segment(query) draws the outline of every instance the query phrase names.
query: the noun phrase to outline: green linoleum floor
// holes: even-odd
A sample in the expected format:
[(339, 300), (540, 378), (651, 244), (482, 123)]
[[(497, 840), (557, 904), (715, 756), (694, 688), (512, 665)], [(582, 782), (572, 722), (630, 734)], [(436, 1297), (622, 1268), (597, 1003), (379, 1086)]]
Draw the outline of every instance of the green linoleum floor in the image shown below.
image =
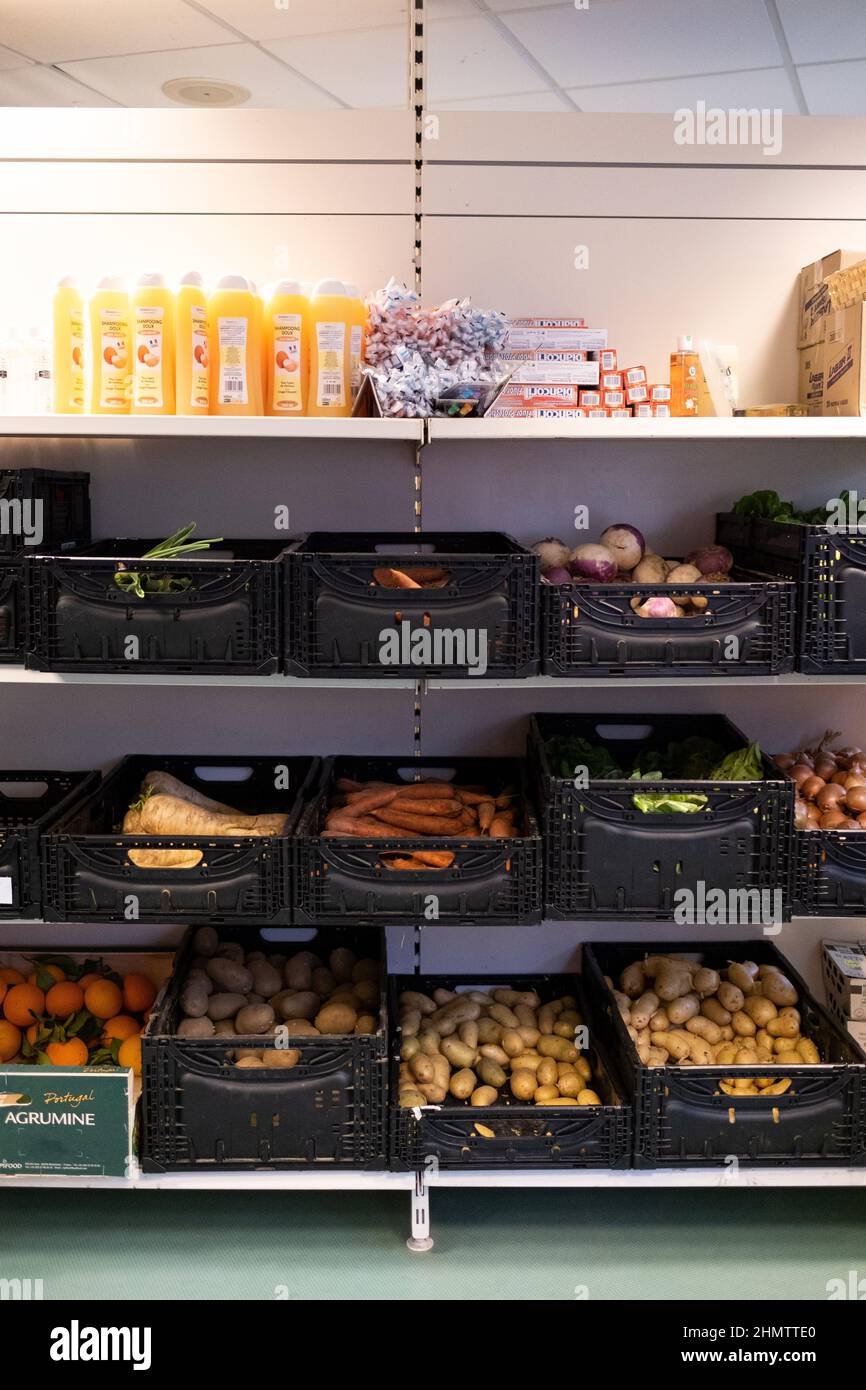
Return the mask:
[(421, 1256), (407, 1251), (409, 1196), (405, 1193), (117, 1193), (26, 1191), (0, 1193), (0, 1278), (42, 1278), (45, 1299), (272, 1299), (280, 1286), (296, 1299), (412, 1299), (551, 1300), (643, 1298), (825, 1300), (828, 1279), (866, 1276), (866, 1191), (800, 1189), (791, 1191), (531, 1192), (518, 1190), (432, 1192), (434, 1251)]

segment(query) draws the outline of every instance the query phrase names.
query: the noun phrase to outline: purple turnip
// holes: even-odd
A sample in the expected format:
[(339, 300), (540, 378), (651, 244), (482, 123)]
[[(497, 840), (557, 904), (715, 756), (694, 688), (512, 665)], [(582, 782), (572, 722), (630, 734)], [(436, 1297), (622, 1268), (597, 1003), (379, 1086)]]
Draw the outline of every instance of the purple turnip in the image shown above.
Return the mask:
[(569, 583), (573, 580), (569, 569), (562, 566), (557, 566), (542, 573), (542, 581), (554, 585), (560, 585)]
[(643, 618), (676, 618), (681, 616), (680, 610), (671, 599), (661, 596), (648, 598), (636, 611)]
[(551, 569), (564, 568), (568, 566), (571, 553), (569, 547), (556, 538), (547, 538), (536, 543), (529, 548), (540, 558), (542, 574), (547, 574)]
[(733, 565), (733, 556), (725, 547), (718, 545), (709, 545), (691, 551), (685, 558), (685, 563), (694, 565), (704, 576), (715, 573), (728, 573)]
[(642, 533), (634, 527), (625, 523), (618, 523), (607, 528), (600, 537), (600, 544), (609, 549), (617, 561), (619, 569), (631, 572), (639, 564), (645, 554), (646, 546)]
[(570, 568), (573, 575), (604, 583), (614, 581), (617, 577), (619, 567), (616, 558), (606, 546), (598, 544), (584, 544), (571, 551)]

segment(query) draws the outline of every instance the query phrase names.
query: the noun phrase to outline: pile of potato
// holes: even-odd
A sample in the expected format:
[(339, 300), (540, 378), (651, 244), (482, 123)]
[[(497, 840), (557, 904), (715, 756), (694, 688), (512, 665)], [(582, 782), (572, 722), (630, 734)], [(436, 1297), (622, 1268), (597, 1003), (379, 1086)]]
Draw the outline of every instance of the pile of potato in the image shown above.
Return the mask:
[[(179, 998), (183, 1017), (176, 1032), (179, 1037), (201, 1039), (217, 1036), (275, 1037), (279, 1029), (293, 1037), (327, 1035), (369, 1035), (377, 1032), (380, 995), (381, 962), (359, 957), (343, 946), (332, 951), (326, 960), (309, 950), (301, 950), (289, 956), (278, 952), (245, 951), (239, 943), (221, 941), (213, 927), (201, 927), (194, 937), (194, 957)], [(273, 1045), (260, 1049), (243, 1048), (230, 1055), (238, 1066), (286, 1067), (297, 1064), (298, 1051)]]
[(406, 1108), (445, 1103), (449, 1099), (487, 1108), (499, 1102), (563, 1106), (601, 1105), (603, 1101), (590, 1086), (592, 1067), (575, 1044), (575, 1034), (582, 1021), (571, 995), (542, 1004), (537, 991), (502, 988), (461, 992), (437, 988), (432, 997), (414, 990), (402, 993), (399, 1000), (399, 1022), (402, 1038), (399, 1078), (399, 1106)]
[[(812, 1065), (822, 1061), (815, 1043), (802, 1035), (797, 989), (776, 965), (758, 965), (752, 961), (732, 962), (720, 972), (678, 956), (650, 955), (622, 970), (618, 990), (611, 979), (605, 976), (642, 1063), (648, 1066), (687, 1065)], [(728, 1078), (719, 1084), (726, 1094), (781, 1094), (790, 1087), (791, 1079), (776, 1076)]]

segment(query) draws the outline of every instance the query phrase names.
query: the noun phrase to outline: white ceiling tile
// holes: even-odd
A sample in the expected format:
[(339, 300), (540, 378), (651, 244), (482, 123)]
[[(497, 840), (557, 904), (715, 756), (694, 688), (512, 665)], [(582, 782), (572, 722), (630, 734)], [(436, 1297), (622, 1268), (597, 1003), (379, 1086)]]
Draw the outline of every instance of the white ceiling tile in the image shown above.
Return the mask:
[(203, 8), (249, 37), (259, 41), (311, 34), (386, 26), (401, 22), (408, 23), (409, 0), (326, 0), (289, 0), (285, 8), (278, 8), (273, 0), (203, 0)]
[(123, 105), (136, 107), (177, 106), (161, 90), (161, 85), (172, 78), (188, 77), (238, 83), (250, 90), (251, 96), (245, 106), (314, 109), (339, 105), (309, 83), (291, 73), (274, 57), (249, 44), (238, 43), (211, 47), (170, 51), (63, 64), (64, 70)]
[(27, 66), (30, 60), (26, 57), (0, 46), (0, 71), (4, 71)]
[(800, 65), (797, 69), (810, 114), (816, 116), (866, 116), (866, 61), (855, 61), (814, 65)]
[(802, 64), (843, 59), (866, 58), (866, 6), (862, 0), (823, 0), (819, 5), (812, 0), (777, 0), (779, 12), (794, 62)]
[(584, 112), (672, 113), (681, 108), (694, 108), (698, 101), (704, 101), (708, 107), (781, 109), (785, 114), (797, 114), (798, 106), (786, 72), (782, 67), (757, 71), (685, 77), (667, 80), (584, 88), (569, 88), (569, 94)]
[(554, 91), (545, 90), (511, 95), (500, 95), (482, 98), (466, 98), (455, 101), (441, 101), (434, 106), (436, 111), (462, 110), (467, 111), (491, 111), (560, 112), (574, 109)]
[(355, 32), (334, 32), (265, 42), (263, 46), (301, 73), (323, 86), (353, 107), (407, 106), (409, 93), (409, 52), (407, 30), (400, 25)]
[(434, 107), (438, 101), (488, 96), (498, 93), (516, 93), (538, 89), (539, 81), (538, 74), (483, 16), (475, 18), (437, 20), (426, 25), (426, 70), (429, 89), (428, 104)]
[(478, 9), (473, 0), (425, 0), (425, 19), (428, 24), (433, 20), (452, 18), (474, 18), (478, 16)]
[(232, 38), (224, 28), (179, 0), (97, 0), (0, 0), (0, 34), (11, 47), (39, 61), (53, 63), (89, 58), (220, 43)]
[(115, 106), (113, 102), (97, 93), (90, 91), (64, 74), (52, 69), (33, 64), (10, 71), (0, 72), (0, 107), (66, 107), (79, 106), (92, 107)]
[(712, 72), (743, 67), (774, 67), (783, 61), (764, 7), (753, 0), (690, 0), (686, 5), (680, 0), (613, 0), (605, 4), (592, 2), (587, 10), (561, 6), (501, 15), (502, 20), (562, 87), (669, 77), (682, 73)]

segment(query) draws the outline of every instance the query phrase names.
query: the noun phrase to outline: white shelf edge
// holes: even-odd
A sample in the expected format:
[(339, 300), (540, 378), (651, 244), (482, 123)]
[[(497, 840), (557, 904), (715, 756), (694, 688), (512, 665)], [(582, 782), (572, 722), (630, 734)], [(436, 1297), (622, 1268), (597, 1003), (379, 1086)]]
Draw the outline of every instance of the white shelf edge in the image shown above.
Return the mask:
[(740, 418), (728, 417), (688, 419), (579, 419), (572, 421), (557, 419), (453, 419), (434, 417), (428, 421), (428, 437), (431, 443), (512, 440), (565, 440), (572, 441), (609, 439), (683, 441), (706, 440), (736, 440), (740, 442), (768, 440), (866, 440), (866, 419), (859, 417), (756, 417)]
[(245, 676), (145, 673), (61, 673), (30, 671), (16, 665), (0, 666), (0, 685), (63, 685), (193, 687), (224, 687), (265, 689), (275, 691), (300, 688), (321, 689), (377, 689), (414, 690), (415, 682), (409, 679), (374, 681), (322, 677), (304, 678), (284, 676), (277, 674), (266, 676)]
[(421, 442), (424, 431), (424, 422), (416, 419), (389, 419), (354, 417), (331, 420), (319, 417), (284, 419), (272, 417), (199, 417), (165, 416), (149, 417), (131, 416), (51, 415), (47, 416), (0, 416), (0, 437), (157, 438), (256, 438), (320, 440), (381, 440)]
[[(444, 1188), (527, 1188), (549, 1190), (575, 1188), (623, 1188), (627, 1189), (706, 1188), (741, 1190), (752, 1188), (866, 1187), (866, 1168), (821, 1167), (740, 1167), (734, 1176), (727, 1167), (639, 1170), (510, 1169), (451, 1171), (424, 1174), (430, 1192)], [(276, 1170), (252, 1172), (141, 1174), (128, 1179), (103, 1177), (0, 1176), (0, 1192), (5, 1187), (93, 1189), (135, 1191), (227, 1190), (238, 1191), (414, 1191), (415, 1174), (344, 1170), (340, 1172), (293, 1172)]]

